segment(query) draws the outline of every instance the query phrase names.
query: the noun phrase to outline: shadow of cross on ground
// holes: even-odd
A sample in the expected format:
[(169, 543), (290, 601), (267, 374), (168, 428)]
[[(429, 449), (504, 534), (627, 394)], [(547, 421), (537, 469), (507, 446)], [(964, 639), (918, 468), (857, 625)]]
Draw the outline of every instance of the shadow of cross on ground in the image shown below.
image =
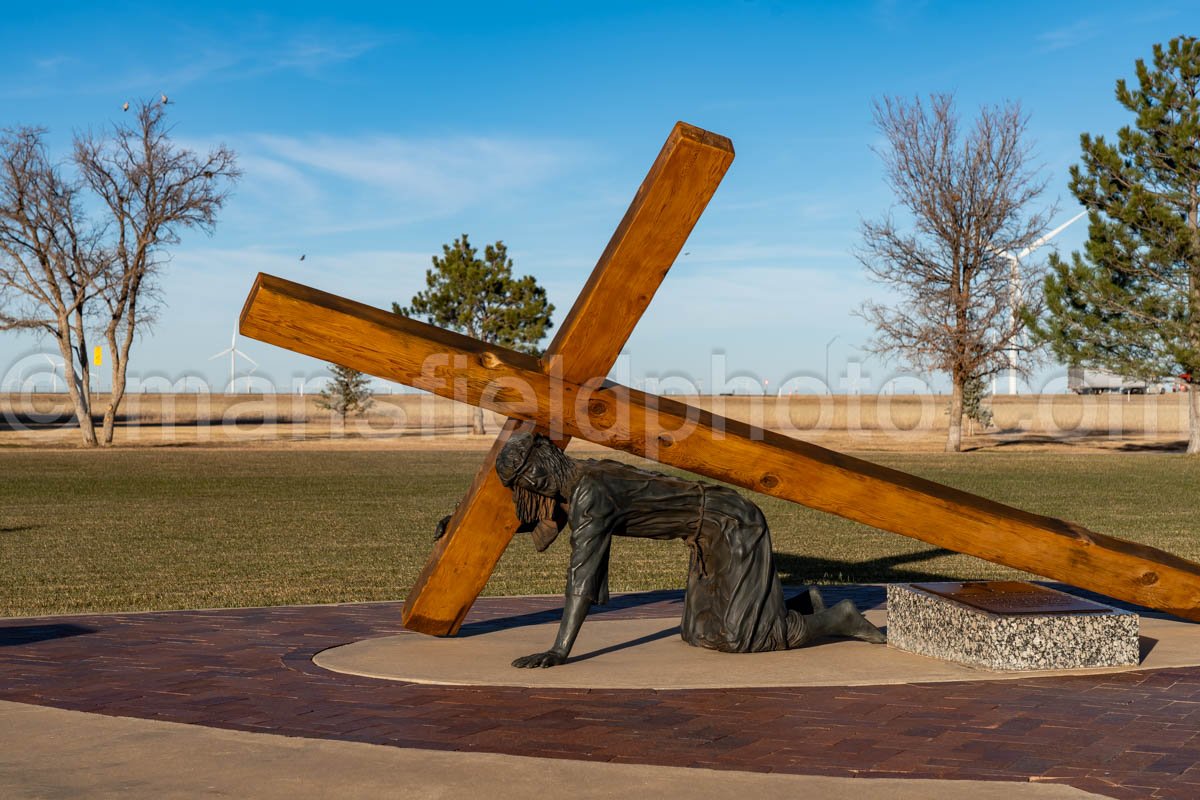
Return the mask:
[(928, 561), (937, 558), (957, 555), (953, 551), (943, 548), (928, 548), (916, 552), (884, 556), (855, 562), (779, 552), (774, 553), (776, 565), (781, 581), (785, 584), (803, 584), (814, 580), (844, 582), (852, 575), (855, 582), (892, 583), (950, 580), (952, 576), (930, 570), (900, 569), (902, 565)]

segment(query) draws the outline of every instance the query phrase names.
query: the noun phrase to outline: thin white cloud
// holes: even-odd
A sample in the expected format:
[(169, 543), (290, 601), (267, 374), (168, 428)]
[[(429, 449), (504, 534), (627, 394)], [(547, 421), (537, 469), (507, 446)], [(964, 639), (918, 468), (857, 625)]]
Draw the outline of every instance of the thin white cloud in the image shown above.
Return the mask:
[[(244, 173), (226, 218), (240, 228), (257, 230), (255, 242), (277, 230), (301, 231), (307, 238), (384, 229), (421, 221), (446, 218), (471, 207), (507, 203), (516, 193), (538, 187), (571, 169), (581, 159), (581, 147), (564, 141), (454, 136), (440, 139), (387, 136), (333, 136), (316, 134), (300, 136), (252, 135), (230, 139)], [(206, 149), (204, 145), (191, 145), (196, 150)]]
[(413, 193), (437, 204), (459, 207), (470, 204), (500, 188), (511, 188), (534, 184), (555, 173), (564, 160), (559, 147), (540, 142), (474, 137), (453, 137), (445, 139), (410, 139), (389, 136), (355, 137), (318, 136), (305, 138), (270, 136), (262, 136), (257, 139), (267, 155), (334, 177), (377, 187)]
[(1062, 27), (1044, 32), (1038, 35), (1037, 40), (1042, 52), (1049, 52), (1076, 47), (1089, 41), (1099, 35), (1101, 31), (1101, 27), (1095, 19), (1083, 19)]
[(251, 27), (239, 32), (228, 27), (218, 30), (198, 30), (190, 28), (180, 32), (165, 31), (161, 36), (171, 44), (159, 51), (170, 54), (163, 60), (151, 63), (139, 51), (123, 48), (118, 54), (100, 48), (86, 60), (67, 56), (39, 57), (31, 62), (27, 77), (13, 80), (0, 93), (0, 98), (69, 93), (155, 96), (159, 91), (171, 95), (197, 84), (235, 80), (277, 72), (298, 71), (313, 74), (324, 68), (358, 58), (385, 43), (385, 36), (360, 30), (280, 31), (272, 27)]
[(33, 63), (37, 70), (47, 72), (53, 72), (66, 65), (73, 63), (77, 60), (69, 55), (59, 55), (49, 56), (36, 59)]
[(156, 84), (175, 91), (196, 83), (246, 78), (284, 71), (298, 71), (312, 73), (324, 67), (352, 60), (372, 50), (381, 43), (378, 37), (332, 32), (320, 35), (301, 33), (280, 38), (260, 35), (248, 35), (232, 43), (223, 40), (185, 48), (181, 51), (187, 60), (162, 70), (140, 70), (114, 79), (115, 86), (132, 88)]
[(249, 151), (237, 151), (238, 165), (249, 179), (243, 182), (242, 188), (254, 191), (284, 192), (289, 197), (303, 202), (314, 203), (319, 202), (321, 194), (316, 181), (302, 170), (292, 165)]
[(877, 0), (870, 5), (869, 18), (875, 25), (888, 29), (895, 29), (909, 25), (921, 16), (929, 4), (927, 0)]
[(308, 71), (332, 64), (353, 60), (379, 46), (380, 40), (374, 37), (361, 37), (329, 39), (311, 35), (300, 35), (285, 43), (279, 50), (269, 54), (265, 60), (264, 66), (279, 70), (298, 69)]

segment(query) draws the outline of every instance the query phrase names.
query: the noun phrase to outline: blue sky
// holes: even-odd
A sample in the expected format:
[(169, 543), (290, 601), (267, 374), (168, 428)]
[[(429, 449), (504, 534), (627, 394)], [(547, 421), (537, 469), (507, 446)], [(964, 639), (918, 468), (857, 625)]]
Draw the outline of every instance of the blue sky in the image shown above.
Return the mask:
[[(726, 378), (743, 374), (774, 388), (793, 376), (823, 377), (828, 341), (834, 390), (872, 332), (850, 312), (868, 297), (880, 297), (853, 257), (860, 217), (877, 217), (892, 205), (882, 177), (870, 104), (878, 96), (954, 91), (965, 117), (982, 104), (1018, 99), (1031, 117), (1029, 130), (1063, 220), (1076, 210), (1065, 184), (1083, 131), (1111, 135), (1128, 120), (1113, 99), (1114, 83), (1157, 43), (1194, 30), (1200, 2), (811, 3), (393, 4), (204, 4), (160, 2), (145, 4), (60, 4), (9, 9), (0, 36), (0, 126), (42, 124), (63, 156), (73, 130), (104, 127), (121, 116), (121, 103), (169, 94), (177, 141), (199, 150), (221, 141), (236, 149), (245, 173), (213, 236), (186, 235), (163, 281), (162, 321), (135, 346), (132, 372), (143, 378), (202, 374), (220, 391), (228, 380), (228, 361), (207, 358), (225, 347), (254, 274), (264, 270), (378, 306), (407, 301), (421, 286), (430, 256), (463, 231), (477, 244), (504, 239), (520, 273), (533, 273), (546, 285), (562, 319), (672, 126), (681, 119), (731, 137), (738, 153), (733, 166), (626, 349), (621, 373), (634, 383), (680, 375), (714, 389), (714, 353)], [(254, 376), (282, 387), (323, 374), (323, 364), (243, 338), (238, 346), (259, 363)], [(27, 336), (0, 334), (0, 371), (11, 381), (20, 358), (52, 346)], [(867, 359), (860, 369), (875, 389), (902, 368)], [(1081, 223), (1059, 238), (1061, 248), (1078, 247), (1086, 231)]]

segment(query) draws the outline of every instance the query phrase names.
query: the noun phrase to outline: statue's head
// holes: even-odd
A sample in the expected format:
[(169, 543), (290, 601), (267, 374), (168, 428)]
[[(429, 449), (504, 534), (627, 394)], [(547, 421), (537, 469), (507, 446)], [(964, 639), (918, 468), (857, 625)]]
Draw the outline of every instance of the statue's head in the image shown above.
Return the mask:
[(519, 488), (546, 497), (565, 498), (565, 490), (574, 473), (574, 463), (548, 437), (537, 433), (531, 434), (522, 432), (512, 436), (502, 449), (496, 460), (496, 470), (502, 484), (511, 489)]
[(512, 436), (501, 450), (496, 461), (496, 471), (503, 485), (512, 490), (518, 518), (525, 526), (534, 525), (535, 542), (539, 550), (544, 550), (557, 534), (559, 527), (554, 521), (555, 504), (560, 500), (567, 500), (576, 476), (575, 463), (548, 438), (540, 434), (519, 433)]

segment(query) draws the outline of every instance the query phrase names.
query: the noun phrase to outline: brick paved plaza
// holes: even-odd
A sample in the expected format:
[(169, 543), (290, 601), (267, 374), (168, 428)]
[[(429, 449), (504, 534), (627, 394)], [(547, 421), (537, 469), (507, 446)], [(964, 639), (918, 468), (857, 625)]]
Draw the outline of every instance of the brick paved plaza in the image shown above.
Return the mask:
[[(871, 778), (921, 778), (1061, 783), (1108, 797), (1194, 797), (1200, 794), (1200, 667), (1070, 677), (875, 686), (651, 691), (417, 685), (327, 672), (311, 663), (316, 652), (356, 640), (399, 633), (399, 602), (353, 605), (96, 615), (0, 621), (0, 699), (100, 714), (177, 722), (218, 728), (414, 748), (756, 772)], [(558, 598), (483, 598), (463, 628), (466, 635), (557, 618)], [(681, 595), (675, 591), (620, 596), (597, 619), (676, 616)], [(884, 603), (882, 587), (825, 588), (829, 600), (849, 596), (868, 609)]]

